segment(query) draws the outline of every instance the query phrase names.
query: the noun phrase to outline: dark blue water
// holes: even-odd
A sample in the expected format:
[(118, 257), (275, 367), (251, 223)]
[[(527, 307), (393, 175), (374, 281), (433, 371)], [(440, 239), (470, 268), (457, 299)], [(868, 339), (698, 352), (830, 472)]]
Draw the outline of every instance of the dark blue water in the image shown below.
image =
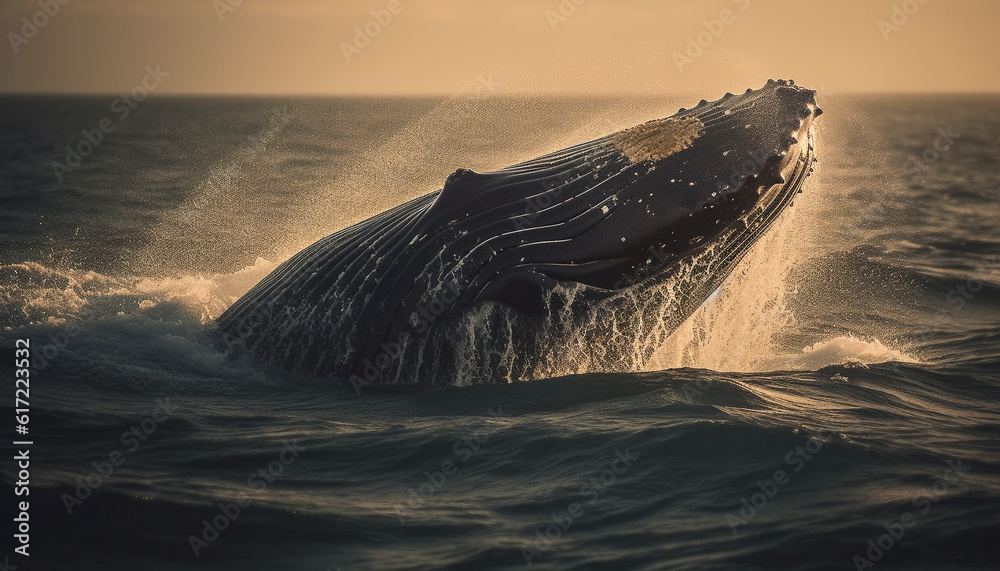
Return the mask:
[[(621, 375), (590, 373), (504, 385), (368, 388), (360, 397), (345, 385), (276, 370), (245, 355), (229, 354), (212, 334), (210, 321), (279, 262), (315, 238), (437, 187), (454, 168), (492, 169), (676, 110), (681, 100), (596, 100), (152, 99), (122, 120), (108, 109), (113, 98), (4, 98), (0, 110), (0, 308), (5, 378), (12, 378), (15, 338), (31, 338), (31, 557), (13, 554), (14, 451), (3, 448), (3, 556), (22, 569), (515, 569), (731, 569), (996, 569), (1000, 556), (1000, 101), (995, 97), (833, 98), (817, 125), (821, 166), (793, 207), (721, 290), (638, 373)], [(55, 167), (105, 117), (116, 127), (59, 180)], [(1, 413), (10, 428), (12, 381)]]

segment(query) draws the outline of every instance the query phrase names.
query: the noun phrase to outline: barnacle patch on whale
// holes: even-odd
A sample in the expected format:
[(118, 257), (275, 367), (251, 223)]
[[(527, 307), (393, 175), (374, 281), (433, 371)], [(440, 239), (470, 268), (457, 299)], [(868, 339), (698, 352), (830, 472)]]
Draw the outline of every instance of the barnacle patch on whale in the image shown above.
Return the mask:
[(631, 162), (655, 161), (672, 155), (691, 146), (694, 140), (698, 138), (705, 125), (696, 117), (671, 117), (650, 121), (614, 134), (611, 138), (613, 144), (626, 155)]

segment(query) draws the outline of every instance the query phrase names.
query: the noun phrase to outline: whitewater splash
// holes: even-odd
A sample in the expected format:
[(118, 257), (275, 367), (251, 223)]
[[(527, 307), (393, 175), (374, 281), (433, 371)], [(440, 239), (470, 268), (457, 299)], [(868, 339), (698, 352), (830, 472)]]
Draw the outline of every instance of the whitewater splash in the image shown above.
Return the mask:
[(233, 273), (195, 274), (173, 277), (128, 276), (116, 278), (93, 271), (51, 268), (35, 262), (0, 265), (0, 274), (8, 285), (0, 289), (0, 307), (8, 330), (13, 326), (36, 325), (60, 325), (69, 321), (83, 321), (111, 316), (127, 317), (168, 304), (179, 308), (200, 323), (206, 324), (213, 320), (252, 286), (275, 267), (276, 263), (258, 257), (255, 264)]
[(650, 371), (677, 368), (698, 368), (729, 372), (760, 372), (786, 370), (814, 370), (827, 366), (847, 363), (920, 362), (917, 358), (874, 337), (863, 338), (857, 335), (837, 336), (802, 347), (794, 347), (781, 343), (781, 338), (798, 325), (792, 307), (796, 298), (814, 295), (793, 281), (792, 270), (798, 264), (817, 263), (820, 252), (806, 248), (806, 243), (821, 246), (825, 243), (817, 234), (823, 231), (816, 222), (838, 198), (837, 189), (824, 186), (821, 162), (795, 204), (754, 247), (720, 289), (660, 346), (641, 370)]
[(798, 251), (790, 247), (800, 223), (792, 217), (786, 217), (747, 257), (721, 288), (658, 348), (650, 360), (641, 369), (648, 371), (676, 368), (698, 368), (728, 372), (761, 372), (785, 370), (814, 370), (830, 365), (849, 363), (918, 362), (915, 358), (874, 338), (864, 339), (854, 335), (838, 336), (796, 350), (780, 342), (781, 337), (798, 324), (790, 305), (796, 296), (805, 294), (789, 279)]

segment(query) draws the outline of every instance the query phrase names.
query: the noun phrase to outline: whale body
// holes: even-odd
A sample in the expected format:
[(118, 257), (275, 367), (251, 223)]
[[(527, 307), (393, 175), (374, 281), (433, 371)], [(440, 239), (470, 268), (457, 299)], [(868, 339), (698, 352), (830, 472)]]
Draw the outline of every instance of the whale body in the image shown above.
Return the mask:
[(721, 283), (800, 190), (814, 163), (813, 121), (820, 113), (814, 91), (771, 79), (764, 87), (678, 111), (674, 114), (493, 172), (454, 171), (441, 188), (321, 239), (284, 262), (216, 320), (224, 339), (282, 367), (305, 374), (349, 379), (356, 389), (372, 383), (504, 382), (577, 372), (635, 370)]

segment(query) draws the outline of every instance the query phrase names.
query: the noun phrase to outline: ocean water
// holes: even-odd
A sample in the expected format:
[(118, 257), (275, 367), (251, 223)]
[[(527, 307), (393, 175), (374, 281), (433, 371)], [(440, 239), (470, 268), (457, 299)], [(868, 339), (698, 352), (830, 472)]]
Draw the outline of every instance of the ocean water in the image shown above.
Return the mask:
[[(24, 569), (520, 569), (997, 569), (1000, 552), (1000, 98), (982, 96), (858, 97), (820, 94), (824, 114), (817, 124), (820, 165), (792, 207), (723, 286), (634, 374), (567, 371), (555, 378), (500, 385), (370, 387), (359, 396), (342, 383), (290, 374), (246, 355), (229, 353), (212, 333), (212, 320), (282, 260), (319, 237), (438, 187), (455, 168), (492, 169), (667, 114), (693, 102), (669, 97), (625, 100), (513, 98), (471, 94), (450, 99), (149, 99), (124, 118), (110, 109), (113, 98), (5, 97), (0, 106), (0, 335), (6, 379), (14, 375), (15, 339), (31, 338), (30, 435), (4, 431), (2, 556)], [(13, 553), (15, 471), (10, 440), (31, 437), (30, 559)], [(1, 415), (11, 419), (12, 382)], [(97, 136), (102, 118), (115, 130)]]

